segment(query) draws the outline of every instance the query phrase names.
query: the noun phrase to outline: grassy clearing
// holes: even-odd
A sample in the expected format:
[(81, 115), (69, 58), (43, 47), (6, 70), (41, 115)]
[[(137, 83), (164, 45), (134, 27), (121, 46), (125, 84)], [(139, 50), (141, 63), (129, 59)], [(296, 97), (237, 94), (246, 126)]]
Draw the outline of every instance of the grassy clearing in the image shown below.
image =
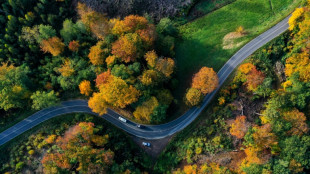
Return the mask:
[[(180, 33), (183, 40), (178, 42), (176, 46), (177, 75), (180, 80), (179, 89), (175, 90), (175, 96), (181, 101), (186, 89), (189, 86), (192, 75), (196, 72), (203, 66), (213, 67), (217, 71), (221, 68), (228, 59), (239, 49), (245, 44), (272, 26), (291, 13), (301, 2), (301, 0), (271, 0), (271, 4), (269, 0), (238, 0), (190, 23), (180, 26)], [(235, 31), (238, 26), (243, 26), (247, 33), (247, 35), (236, 40), (237, 43), (242, 42), (242, 44), (231, 49), (223, 49), (223, 39), (227, 34)]]

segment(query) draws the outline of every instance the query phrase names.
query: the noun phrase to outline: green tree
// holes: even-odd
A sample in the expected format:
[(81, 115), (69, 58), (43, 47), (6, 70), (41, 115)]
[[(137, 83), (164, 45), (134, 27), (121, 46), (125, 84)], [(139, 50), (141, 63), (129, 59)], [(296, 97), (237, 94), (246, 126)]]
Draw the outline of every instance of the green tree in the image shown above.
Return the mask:
[(37, 42), (40, 43), (41, 43), (42, 40), (46, 40), (52, 37), (56, 36), (56, 31), (57, 30), (53, 29), (53, 27), (49, 25), (45, 25), (41, 24), (41, 26), (40, 24), (38, 28), (39, 30), (39, 36)]
[(2, 64), (2, 66), (0, 66), (0, 108), (6, 110), (8, 110), (12, 108), (20, 108), (24, 107), (27, 103), (26, 101), (28, 97), (28, 89), (30, 85), (30, 81), (27, 75), (29, 72), (29, 68), (25, 66), (17, 67), (12, 66), (8, 66), (8, 64)]
[(280, 146), (282, 150), (280, 154), (280, 157), (284, 160), (289, 162), (293, 159), (295, 160), (303, 166), (304, 168), (309, 169), (310, 169), (310, 136), (301, 136), (303, 137), (297, 136), (293, 136), (291, 137), (285, 139), (285, 140), (280, 142), (279, 145)]
[(60, 34), (64, 40), (64, 41), (67, 45), (70, 41), (80, 39), (81, 35), (82, 34), (86, 32), (86, 28), (83, 23), (79, 22), (76, 23), (76, 24), (71, 21), (73, 20), (67, 19), (63, 22), (63, 27), (60, 31)]
[(36, 91), (36, 92), (32, 94), (31, 98), (33, 102), (32, 107), (33, 109), (38, 110), (42, 109), (55, 105), (59, 102), (59, 100), (55, 92), (53, 90), (49, 92), (41, 91)]
[(114, 65), (114, 66), (111, 71), (111, 74), (117, 77), (119, 77), (123, 79), (124, 80), (128, 79), (130, 76), (130, 74), (128, 68), (123, 64), (119, 64), (121, 65)]

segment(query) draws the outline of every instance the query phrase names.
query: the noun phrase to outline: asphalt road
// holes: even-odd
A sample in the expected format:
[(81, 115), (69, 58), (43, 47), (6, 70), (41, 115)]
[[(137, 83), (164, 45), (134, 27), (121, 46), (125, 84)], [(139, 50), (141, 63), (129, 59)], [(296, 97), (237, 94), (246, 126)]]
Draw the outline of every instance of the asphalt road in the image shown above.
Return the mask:
[[(100, 116), (130, 134), (145, 139), (160, 139), (174, 134), (182, 130), (195, 120), (210, 102), (225, 81), (237, 66), (245, 59), (261, 47), (287, 30), (289, 26), (288, 23), (289, 16), (276, 25), (267, 31), (257, 37), (240, 49), (236, 54), (232, 56), (220, 70), (218, 73), (219, 79), (219, 87), (214, 91), (205, 97), (200, 107), (194, 107), (178, 118), (165, 124), (157, 125), (147, 125), (143, 128), (138, 128), (134, 122), (127, 120), (127, 124), (118, 119), (121, 115), (109, 109), (107, 114)], [(73, 100), (64, 102), (60, 105), (42, 110), (32, 115), (8, 129), (0, 133), (0, 145), (2, 145), (35, 126), (51, 118), (70, 113), (90, 113), (88, 114), (99, 115), (92, 112), (85, 100)]]

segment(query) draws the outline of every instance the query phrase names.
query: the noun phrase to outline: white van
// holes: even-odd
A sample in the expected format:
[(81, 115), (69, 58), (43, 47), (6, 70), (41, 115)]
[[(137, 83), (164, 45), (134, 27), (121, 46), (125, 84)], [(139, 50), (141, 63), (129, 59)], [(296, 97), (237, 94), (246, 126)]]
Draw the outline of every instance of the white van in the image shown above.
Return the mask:
[(121, 117), (118, 117), (119, 120), (125, 123), (127, 122), (127, 120)]

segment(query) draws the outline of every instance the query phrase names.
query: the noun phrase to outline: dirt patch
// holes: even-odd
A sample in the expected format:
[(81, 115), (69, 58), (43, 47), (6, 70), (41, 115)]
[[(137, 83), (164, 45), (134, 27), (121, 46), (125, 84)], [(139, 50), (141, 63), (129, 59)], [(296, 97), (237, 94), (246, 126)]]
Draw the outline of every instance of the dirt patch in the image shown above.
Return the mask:
[[(173, 136), (171, 136), (164, 138), (156, 140), (148, 140), (132, 136), (131, 136), (135, 143), (140, 147), (149, 155), (154, 159), (156, 159), (165, 148), (168, 143), (169, 143)], [(146, 147), (142, 145), (142, 142), (147, 142), (151, 144), (151, 147)]]
[(233, 49), (238, 47), (245, 43), (245, 41), (237, 42), (236, 40), (245, 36), (247, 35), (245, 34), (244, 34), (236, 32), (231, 32), (224, 36), (223, 41), (223, 49), (227, 50), (229, 49)]

